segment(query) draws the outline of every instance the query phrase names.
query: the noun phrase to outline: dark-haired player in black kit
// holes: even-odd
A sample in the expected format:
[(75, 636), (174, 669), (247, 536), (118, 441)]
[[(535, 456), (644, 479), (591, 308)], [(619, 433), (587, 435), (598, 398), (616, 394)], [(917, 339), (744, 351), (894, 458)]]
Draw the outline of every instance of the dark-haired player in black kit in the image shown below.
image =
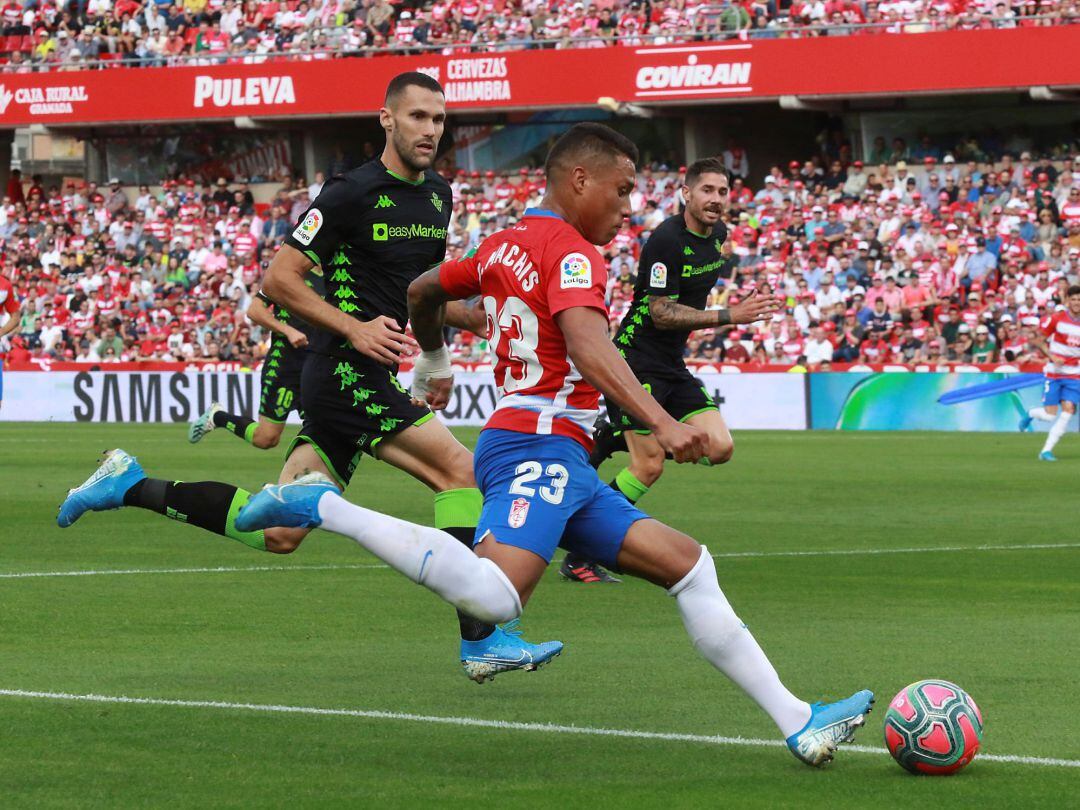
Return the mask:
[[(750, 323), (771, 317), (780, 308), (778, 299), (753, 295), (729, 309), (706, 310), (707, 301), (725, 261), (721, 251), (728, 234), (722, 218), (729, 204), (729, 177), (721, 158), (704, 158), (689, 165), (681, 191), (685, 211), (667, 218), (651, 235), (642, 249), (634, 298), (613, 341), (641, 383), (672, 417), (709, 433), (709, 454), (701, 462), (714, 466), (730, 460), (734, 443), (724, 420), (710, 394), (685, 366), (684, 351), (689, 335), (695, 330)], [(596, 447), (590, 460), (596, 468), (618, 448), (619, 438), (624, 437), (632, 461), (609, 484), (635, 504), (661, 476), (666, 455), (656, 440), (612, 403), (607, 403), (609, 425), (598, 425)], [(567, 554), (559, 573), (574, 582), (619, 582), (591, 560)]]
[[(344, 491), (364, 451), (406, 472), (435, 491), (435, 525), (471, 548), (483, 501), (473, 475), (472, 456), (422, 402), (414, 400), (396, 378), (397, 362), (417, 345), (403, 331), (408, 316), (406, 294), (411, 281), (443, 261), (452, 206), (451, 187), (431, 168), (445, 124), (445, 96), (439, 82), (424, 74), (410, 71), (392, 79), (379, 117), (387, 137), (382, 157), (328, 181), (272, 261), (262, 287), (266, 297), (313, 326), (300, 384), (305, 424), (290, 447), (278, 482), (290, 482), (307, 471), (324, 473)], [(234, 518), (250, 493), (215, 481), (189, 484), (147, 477), (133, 457), (116, 449), (89, 480), (71, 492), (61, 508), (57, 523), (67, 527), (86, 511), (136, 505), (205, 528), (267, 551), (287, 554), (296, 549), (311, 529), (277, 527), (255, 532), (239, 532)], [(537, 668), (561, 652), (561, 642), (526, 643), (514, 626), (493, 627), (459, 612), (462, 639), (460, 660), (468, 676), (480, 683), (503, 671)], [(454, 301), (446, 307), (446, 324), (486, 333), (483, 312)], [(415, 365), (423, 379), (452, 376), (446, 349), (421, 355)], [(326, 289), (324, 297), (305, 285), (305, 277), (316, 265), (322, 268)]]

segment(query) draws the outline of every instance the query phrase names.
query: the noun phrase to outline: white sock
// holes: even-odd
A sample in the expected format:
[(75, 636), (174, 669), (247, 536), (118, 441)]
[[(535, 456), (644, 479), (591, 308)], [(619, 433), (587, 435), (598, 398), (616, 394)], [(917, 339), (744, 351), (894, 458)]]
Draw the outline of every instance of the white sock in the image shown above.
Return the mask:
[(1062, 409), (1050, 429), (1042, 451), (1043, 452), (1050, 452), (1058, 442), (1067, 430), (1071, 415)]
[(1054, 421), (1056, 416), (1047, 412), (1044, 407), (1037, 407), (1029, 410), (1027, 415), (1030, 417), (1041, 421), (1050, 422)]
[(515, 588), (502, 571), (489, 560), (478, 557), (453, 537), (439, 530), (410, 523), (352, 504), (337, 494), (328, 492), (320, 498), (318, 508), (323, 528), (350, 538), (413, 581), (428, 588), (466, 614), (492, 624), (504, 623), (521, 615), (522, 606)]
[(714, 563), (706, 548), (702, 546), (700, 559), (692, 570), (667, 593), (675, 597), (686, 629), (699, 652), (752, 698), (769, 714), (785, 738), (801, 730), (810, 719), (811, 710), (808, 704), (794, 696), (782, 683), (774, 668), (750, 632), (734, 612), (719, 586)]

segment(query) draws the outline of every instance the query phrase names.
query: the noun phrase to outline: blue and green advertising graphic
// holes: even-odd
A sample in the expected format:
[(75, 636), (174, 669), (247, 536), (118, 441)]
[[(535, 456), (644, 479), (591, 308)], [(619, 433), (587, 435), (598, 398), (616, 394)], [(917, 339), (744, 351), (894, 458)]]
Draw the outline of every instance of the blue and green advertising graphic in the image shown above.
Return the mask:
[[(940, 404), (941, 395), (971, 386), (1007, 380), (1012, 374), (991, 372), (967, 373), (877, 373), (838, 372), (809, 374), (809, 423), (812, 429), (868, 430), (1017, 431), (1019, 420), (1030, 408), (1041, 404), (1042, 386), (1036, 385), (981, 397), (951, 405)], [(1045, 431), (1049, 425), (1036, 421), (1034, 429)]]

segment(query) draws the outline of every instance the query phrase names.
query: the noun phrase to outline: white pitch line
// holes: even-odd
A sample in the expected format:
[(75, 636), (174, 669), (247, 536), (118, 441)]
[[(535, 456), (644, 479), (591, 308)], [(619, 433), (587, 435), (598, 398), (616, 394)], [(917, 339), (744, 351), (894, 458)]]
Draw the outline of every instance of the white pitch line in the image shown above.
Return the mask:
[(325, 564), (320, 565), (270, 566), (230, 567), (167, 568), (153, 569), (122, 569), (32, 572), (14, 572), (0, 573), (0, 579), (105, 576), (150, 574), (191, 574), (214, 573), (236, 573), (282, 571), (310, 571), (368, 569), (389, 569), (387, 564)]
[[(346, 717), (531, 732), (638, 739), (752, 747), (785, 747), (781, 740), (647, 731), (485, 719), (466, 717), (423, 715), (390, 711), (243, 703), (236, 702), (149, 698), (6, 689), (0, 689), (0, 696), (60, 701), (260, 712), (267, 713)], [(1011, 764), (1080, 768), (1080, 760), (1049, 758), (1029, 756), (980, 754), (978, 760)], [(881, 755), (887, 753), (883, 748), (847, 744), (840, 750), (855, 753)]]
[[(384, 564), (325, 564), (321, 565), (292, 565), (270, 566), (120, 569), (26, 572), (0, 572), (0, 579), (15, 579), (160, 574), (241, 573), (275, 571), (372, 570), (384, 570), (390, 567)], [(981, 552), (1073, 549), (1080, 548), (1080, 542), (1058, 544), (998, 545), (931, 547), (779, 551), (771, 552), (754, 551), (740, 552), (721, 552), (710, 555), (717, 559), (738, 559), (786, 557), (859, 556), (926, 553)]]
[(1032, 544), (961, 546), (935, 547), (914, 547), (858, 549), (813, 550), (764, 552), (724, 552), (712, 554), (712, 558), (749, 558), (784, 557), (850, 556), (904, 554), (935, 552), (969, 552), (1065, 549), (1080, 548), (1080, 543), (1064, 543), (1060, 544)]

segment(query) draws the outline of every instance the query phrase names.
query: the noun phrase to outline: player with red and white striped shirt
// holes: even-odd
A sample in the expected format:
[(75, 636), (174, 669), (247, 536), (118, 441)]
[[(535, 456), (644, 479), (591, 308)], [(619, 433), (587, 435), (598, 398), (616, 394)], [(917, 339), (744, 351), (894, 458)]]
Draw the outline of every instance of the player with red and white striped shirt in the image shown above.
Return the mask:
[(1053, 449), (1067, 429), (1072, 416), (1080, 403), (1080, 284), (1068, 287), (1065, 309), (1059, 310), (1043, 320), (1033, 342), (1037, 349), (1050, 359), (1045, 368), (1045, 381), (1042, 407), (1032, 408), (1020, 423), (1021, 432), (1029, 430), (1034, 419), (1053, 423), (1039, 456), (1042, 461), (1056, 461)]

